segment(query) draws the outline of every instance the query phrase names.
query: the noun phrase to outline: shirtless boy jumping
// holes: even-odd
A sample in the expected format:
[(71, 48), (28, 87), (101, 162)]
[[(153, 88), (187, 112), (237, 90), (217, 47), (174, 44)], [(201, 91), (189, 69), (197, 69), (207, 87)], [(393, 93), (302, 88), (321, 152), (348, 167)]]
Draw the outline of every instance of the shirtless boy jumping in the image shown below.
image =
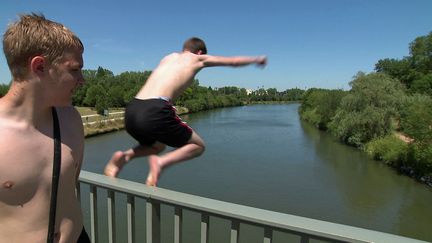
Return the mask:
[[(185, 42), (181, 53), (173, 53), (163, 58), (158, 66), (153, 72), (139, 92), (126, 108), (125, 117), (125, 127), (128, 133), (138, 141), (139, 145), (128, 150), (115, 152), (103, 171), (107, 176), (116, 177), (123, 166), (133, 158), (149, 155), (149, 172), (146, 184), (152, 186), (156, 186), (161, 170), (169, 165), (194, 158), (202, 154), (205, 148), (204, 142), (197, 133), (177, 116), (172, 103), (192, 82), (195, 76), (202, 68), (216, 66), (232, 66), (236, 67), (254, 64), (265, 66), (267, 60), (265, 56), (255, 57), (224, 57), (207, 55), (207, 51), (204, 41), (198, 38), (191, 38)], [(161, 156), (155, 155), (165, 149), (166, 145), (178, 148)]]

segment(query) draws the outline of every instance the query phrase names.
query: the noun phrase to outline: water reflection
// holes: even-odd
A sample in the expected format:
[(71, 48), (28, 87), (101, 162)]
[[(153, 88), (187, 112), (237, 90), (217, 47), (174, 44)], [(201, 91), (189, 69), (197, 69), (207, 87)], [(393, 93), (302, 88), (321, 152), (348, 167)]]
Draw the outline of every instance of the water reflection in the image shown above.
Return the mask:
[(349, 222), (353, 225), (392, 233), (397, 232), (401, 235), (426, 239), (430, 239), (428, 228), (432, 221), (427, 215), (432, 215), (432, 210), (427, 204), (431, 199), (431, 189), (397, 173), (384, 164), (371, 160), (363, 153), (355, 148), (340, 146), (336, 140), (328, 134), (317, 130), (309, 124), (301, 123), (305, 133), (313, 142), (317, 156), (324, 163), (333, 170), (332, 176), (343, 200), (345, 213), (339, 216), (343, 223)]

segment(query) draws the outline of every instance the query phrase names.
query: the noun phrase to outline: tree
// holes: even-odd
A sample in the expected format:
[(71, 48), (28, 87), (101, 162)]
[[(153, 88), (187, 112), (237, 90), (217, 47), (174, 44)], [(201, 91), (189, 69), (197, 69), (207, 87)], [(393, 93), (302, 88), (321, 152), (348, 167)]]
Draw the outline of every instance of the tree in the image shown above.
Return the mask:
[[(430, 75), (432, 75), (432, 31), (427, 35), (418, 37), (412, 42), (411, 42), (409, 47), (411, 56), (405, 57), (401, 60), (391, 59), (381, 59), (375, 66), (375, 71), (385, 73), (405, 84), (411, 93), (421, 92), (430, 94), (429, 90), (430, 82)], [(429, 91), (424, 92), (423, 88), (425, 88)]]
[(295, 101), (299, 101), (303, 99), (303, 94), (304, 96), (305, 91), (297, 88), (292, 88), (294, 89), (288, 89), (282, 92), (283, 100)]
[(101, 85), (97, 84), (88, 88), (86, 94), (84, 101), (84, 104), (88, 106), (93, 107), (96, 105), (96, 101), (101, 97), (105, 97), (107, 96), (107, 92), (105, 90)]
[(402, 83), (408, 88), (410, 88), (412, 81), (418, 77), (418, 73), (413, 69), (411, 65), (412, 61), (409, 57), (407, 57), (401, 60), (393, 59), (387, 59), (389, 58), (379, 60), (377, 64), (375, 64), (375, 70), (380, 73), (386, 73), (391, 77), (398, 80)]
[(0, 97), (2, 97), (8, 92), (10, 85), (2, 84), (0, 84)]
[(97, 71), (96, 74), (96, 78), (99, 80), (105, 79), (107, 78), (114, 77), (114, 76), (113, 72), (107, 69), (105, 69), (99, 66)]
[(430, 74), (424, 75), (418, 79), (414, 80), (411, 86), (411, 90), (413, 94), (414, 93), (426, 94), (430, 96), (432, 96), (432, 73)]
[(123, 99), (125, 103), (126, 104), (130, 102), (136, 95), (139, 91), (141, 87), (140, 86), (136, 86), (131, 89), (129, 89), (124, 92)]
[(343, 141), (348, 144), (360, 147), (361, 146), (374, 138), (389, 134), (394, 128), (394, 122), (398, 115), (398, 110), (402, 100), (405, 96), (402, 86), (398, 81), (383, 73), (369, 73), (371, 74), (358, 73), (350, 84), (352, 88), (348, 95), (342, 98), (340, 106), (331, 122), (329, 124), (330, 131)]
[(103, 115), (105, 115), (105, 110), (109, 110), (107, 109), (111, 106), (107, 96), (98, 96), (96, 100), (95, 107), (96, 110), (98, 114)]
[(348, 93), (342, 90), (311, 89), (305, 93), (302, 104), (300, 108), (300, 114), (304, 120), (306, 120), (312, 123), (320, 129), (326, 130), (328, 128), (328, 124), (332, 119), (334, 117), (335, 113), (339, 106), (342, 98)]
[(410, 54), (412, 58), (412, 65), (414, 69), (423, 74), (427, 74), (432, 73), (432, 33), (431, 31), (428, 35), (424, 36), (417, 37), (410, 45)]
[(401, 115), (400, 124), (402, 131), (417, 141), (424, 141), (430, 143), (432, 142), (432, 97), (418, 94), (407, 97), (404, 102), (401, 111)]
[(112, 86), (108, 91), (108, 95), (110, 102), (109, 102), (112, 106), (113, 107), (124, 107), (126, 103), (124, 99), (125, 92), (121, 86), (119, 85), (115, 85), (117, 86)]
[(83, 76), (86, 81), (87, 82), (91, 82), (97, 80), (96, 74), (97, 76), (97, 71), (95, 70), (90, 70), (84, 69), (86, 70), (82, 70)]

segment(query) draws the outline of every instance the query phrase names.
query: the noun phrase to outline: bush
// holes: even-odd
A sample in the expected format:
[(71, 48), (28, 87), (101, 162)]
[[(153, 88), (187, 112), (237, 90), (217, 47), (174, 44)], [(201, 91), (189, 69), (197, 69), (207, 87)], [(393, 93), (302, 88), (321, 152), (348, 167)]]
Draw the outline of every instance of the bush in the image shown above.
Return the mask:
[(401, 84), (397, 81), (382, 73), (371, 73), (369, 74), (359, 73), (351, 83), (352, 88), (348, 95), (343, 96), (339, 107), (331, 121), (328, 125), (329, 130), (340, 139), (346, 143), (357, 147), (361, 147), (366, 143), (375, 138), (381, 137), (391, 133), (394, 129), (393, 122), (398, 115), (398, 111), (402, 98), (405, 96)]
[(377, 160), (381, 160), (388, 164), (392, 165), (397, 166), (404, 164), (406, 164), (409, 150), (409, 145), (395, 136), (393, 135), (389, 135), (381, 138), (376, 138), (366, 144), (365, 149), (368, 155)]
[(426, 143), (432, 143), (432, 98), (429, 96), (416, 94), (405, 99), (405, 100), (400, 113), (401, 114), (400, 123), (401, 128), (406, 134), (415, 139)]
[(409, 150), (408, 159), (411, 163), (410, 167), (411, 166), (414, 167), (416, 171), (420, 176), (427, 175), (432, 175), (432, 148), (431, 144), (428, 144), (416, 142), (411, 145)]
[(107, 97), (97, 97), (96, 104), (95, 103), (95, 108), (98, 114), (101, 115), (106, 115), (105, 112), (106, 109), (107, 111), (110, 106), (109, 102)]
[(302, 116), (302, 120), (303, 119), (306, 121), (311, 123), (317, 127), (319, 127), (320, 122), (321, 118), (318, 114), (317, 115), (316, 109), (307, 109), (309, 110), (304, 110), (301, 116)]
[(299, 110), (301, 118), (313, 124), (317, 127), (322, 130), (326, 130), (328, 128), (328, 124), (331, 120), (335, 114), (343, 97), (347, 95), (347, 91), (337, 90), (313, 89), (309, 89), (304, 96), (304, 98)]
[(184, 102), (184, 106), (191, 112), (196, 112), (204, 110), (205, 104), (206, 103), (202, 100), (198, 99), (194, 99), (192, 100), (187, 100)]

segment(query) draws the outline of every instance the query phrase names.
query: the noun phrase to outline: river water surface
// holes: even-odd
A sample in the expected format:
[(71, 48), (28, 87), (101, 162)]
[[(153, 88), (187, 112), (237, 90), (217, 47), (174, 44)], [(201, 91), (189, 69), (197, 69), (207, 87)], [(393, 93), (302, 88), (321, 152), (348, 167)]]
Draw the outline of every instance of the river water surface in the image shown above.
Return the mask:
[[(297, 111), (299, 104), (277, 104), (275, 105), (256, 105), (221, 109), (184, 116), (183, 119), (197, 131), (206, 142), (206, 151), (201, 157), (170, 167), (162, 174), (158, 186), (164, 188), (219, 200), (285, 213), (385, 232), (428, 241), (432, 241), (432, 189), (405, 176), (400, 175), (386, 166), (370, 159), (361, 151), (341, 144), (328, 134), (300, 121)], [(114, 151), (123, 150), (135, 145), (135, 141), (123, 131), (85, 139), (86, 145), (83, 169), (100, 174)], [(146, 157), (131, 161), (121, 172), (120, 178), (141, 182), (145, 181), (148, 169)]]

